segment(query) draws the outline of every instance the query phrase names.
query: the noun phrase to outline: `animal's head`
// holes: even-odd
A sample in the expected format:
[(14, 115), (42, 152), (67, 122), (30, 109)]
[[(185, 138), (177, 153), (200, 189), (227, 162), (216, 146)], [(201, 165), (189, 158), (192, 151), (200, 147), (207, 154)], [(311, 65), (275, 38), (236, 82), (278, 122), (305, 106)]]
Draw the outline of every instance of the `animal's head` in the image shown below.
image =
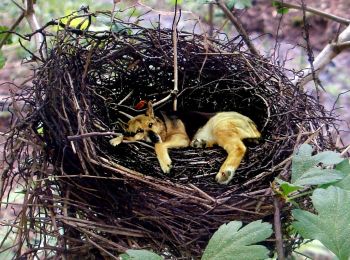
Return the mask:
[(154, 115), (153, 107), (151, 102), (148, 102), (148, 107), (144, 115), (139, 115), (128, 121), (124, 136), (126, 140), (133, 141), (143, 140), (149, 142), (156, 143), (164, 139), (165, 131), (165, 126), (162, 120)]

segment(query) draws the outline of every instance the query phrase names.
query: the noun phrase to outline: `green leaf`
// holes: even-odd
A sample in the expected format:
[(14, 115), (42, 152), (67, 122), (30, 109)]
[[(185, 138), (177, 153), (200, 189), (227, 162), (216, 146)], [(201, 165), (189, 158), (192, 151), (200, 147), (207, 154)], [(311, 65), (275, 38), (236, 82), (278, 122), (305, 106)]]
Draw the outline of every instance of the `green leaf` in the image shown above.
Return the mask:
[(320, 162), (325, 166), (327, 166), (339, 163), (343, 160), (340, 156), (340, 154), (335, 152), (329, 151), (322, 152), (313, 156), (312, 155), (312, 147), (307, 144), (302, 144), (296, 154), (293, 156), (292, 163), (292, 174), (291, 183), (297, 186), (313, 185), (317, 185), (335, 182), (344, 178), (344, 174), (336, 169), (325, 169), (319, 166)]
[(119, 257), (123, 260), (163, 260), (163, 257), (160, 256), (148, 250), (132, 250), (130, 249), (126, 251), (126, 253), (120, 255)]
[(331, 183), (335, 181), (343, 179), (345, 177), (343, 173), (334, 169), (324, 169), (317, 167), (310, 169), (304, 173), (301, 177), (296, 180), (293, 184), (297, 186), (316, 185)]
[(207, 246), (202, 257), (202, 260), (220, 259), (220, 260), (239, 259), (255, 260), (256, 259), (266, 259), (269, 251), (266, 247), (259, 245), (252, 245), (262, 241), (271, 236), (272, 232), (271, 224), (262, 222), (261, 220), (251, 222), (251, 223), (242, 228), (242, 222), (238, 221), (233, 221), (223, 225), (214, 233)]
[(6, 58), (4, 56), (2, 51), (0, 49), (0, 69), (3, 68), (6, 62)]
[(339, 172), (340, 171), (346, 175), (345, 178), (344, 178), (338, 182), (334, 183), (333, 184), (333, 185), (348, 191), (350, 191), (350, 163), (349, 159), (345, 159), (340, 163), (337, 166), (336, 164), (336, 168)]
[(171, 0), (171, 4), (174, 5), (175, 5), (176, 1), (178, 5), (182, 4), (183, 0)]
[(299, 209), (293, 210), (293, 214), (296, 221), (292, 223), (295, 229), (306, 239), (316, 239), (338, 256), (340, 260), (348, 260), (350, 256), (350, 192), (331, 185), (328, 189), (316, 189), (312, 196), (312, 201), (314, 206), (318, 213), (317, 215)]
[(288, 195), (293, 192), (303, 188), (304, 187), (300, 186), (294, 185), (290, 183), (277, 178), (275, 178), (275, 180), (279, 185), (282, 190), (283, 194), (287, 196)]
[(339, 153), (338, 153), (331, 151), (326, 151), (319, 153), (313, 156), (313, 158), (315, 161), (323, 163), (323, 164), (329, 166), (327, 165), (332, 165), (337, 164), (343, 161), (344, 160)]
[(285, 7), (282, 7), (277, 9), (277, 13), (282, 14), (287, 14), (289, 12), (289, 8)]
[[(0, 26), (0, 40), (1, 42), (3, 38), (6, 37), (6, 33), (2, 33), (8, 31), (9, 29), (8, 27), (4, 26)], [(6, 40), (4, 44), (12, 44), (13, 42), (12, 38), (12, 34), (10, 34)]]
[(282, 7), (281, 3), (277, 1), (272, 1), (272, 6), (278, 8)]

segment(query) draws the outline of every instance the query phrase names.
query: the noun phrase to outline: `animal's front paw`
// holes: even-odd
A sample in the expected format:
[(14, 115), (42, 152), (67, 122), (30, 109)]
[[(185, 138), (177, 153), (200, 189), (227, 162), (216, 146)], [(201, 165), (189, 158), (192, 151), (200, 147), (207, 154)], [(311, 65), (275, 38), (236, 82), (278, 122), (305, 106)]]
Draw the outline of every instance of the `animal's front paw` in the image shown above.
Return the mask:
[(205, 140), (201, 139), (194, 139), (191, 143), (190, 145), (195, 148), (205, 148), (207, 146), (207, 142)]
[(162, 160), (159, 160), (160, 165), (163, 172), (166, 173), (170, 173), (170, 171), (172, 167), (172, 162), (170, 158), (166, 158)]
[(235, 168), (230, 166), (224, 169), (220, 169), (219, 173), (217, 174), (215, 178), (218, 183), (223, 184), (227, 184), (231, 181), (235, 174)]
[(123, 140), (123, 136), (117, 136), (117, 137), (110, 140), (109, 142), (112, 146), (116, 146), (120, 144)]

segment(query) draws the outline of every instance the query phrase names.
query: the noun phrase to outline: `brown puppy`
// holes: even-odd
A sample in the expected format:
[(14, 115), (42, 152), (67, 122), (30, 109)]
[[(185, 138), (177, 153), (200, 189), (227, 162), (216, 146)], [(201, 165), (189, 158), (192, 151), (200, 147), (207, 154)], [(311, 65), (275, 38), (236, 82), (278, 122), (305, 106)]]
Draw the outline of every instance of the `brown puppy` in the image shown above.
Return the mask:
[[(150, 101), (145, 115), (139, 115), (131, 119), (127, 124), (127, 128), (123, 137), (118, 137), (110, 140), (111, 145), (116, 146), (124, 139), (131, 141), (143, 140), (147, 142), (151, 142), (155, 144), (155, 151), (163, 173), (169, 173), (172, 167), (171, 160), (168, 153), (168, 148), (178, 148), (191, 146), (194, 147), (211, 147), (214, 145), (219, 145), (227, 151), (228, 155), (225, 161), (222, 165), (216, 177), (217, 182), (224, 184), (230, 183), (246, 151), (246, 148), (242, 140), (248, 138), (260, 138), (261, 134), (257, 129), (255, 124), (251, 119), (236, 112), (221, 112), (214, 114), (206, 114), (206, 120), (202, 121), (202, 126), (195, 129), (193, 138), (190, 137), (188, 133), (193, 121), (185, 124), (186, 120), (182, 119), (181, 116), (171, 116), (162, 114), (164, 121), (154, 115), (153, 107)], [(195, 114), (203, 117), (204, 113)]]

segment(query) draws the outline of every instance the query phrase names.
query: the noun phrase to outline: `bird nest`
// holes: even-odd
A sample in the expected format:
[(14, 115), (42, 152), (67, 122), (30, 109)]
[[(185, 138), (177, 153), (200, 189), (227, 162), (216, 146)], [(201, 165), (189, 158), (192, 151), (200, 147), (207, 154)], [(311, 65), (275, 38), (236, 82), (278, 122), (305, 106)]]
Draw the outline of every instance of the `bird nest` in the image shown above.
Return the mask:
[(110, 146), (109, 140), (122, 131), (120, 122), (126, 122), (126, 115), (144, 114), (143, 101), (152, 100), (155, 104), (155, 110), (172, 110), (174, 95), (174, 46), (172, 29), (144, 28), (135, 24), (114, 20), (120, 31), (98, 31), (82, 30), (66, 26), (53, 37), (47, 34), (45, 39), (51, 39), (53, 47), (49, 50), (41, 49), (47, 56), (36, 70), (33, 85), (13, 98), (24, 101), (28, 114), (18, 121), (7, 142), (8, 153), (17, 154), (9, 164), (19, 161), (18, 168), (11, 168), (4, 176), (6, 188), (19, 176), (23, 178), (28, 194), (23, 214), (31, 229), (21, 233), (26, 240), (25, 232), (35, 236), (35, 242), (27, 240), (31, 248), (42, 248), (46, 236), (56, 237), (55, 247), (44, 245), (57, 254), (90, 252), (114, 255), (129, 248), (151, 248), (158, 252), (166, 250), (177, 257), (200, 256), (212, 233), (222, 224), (232, 220), (239, 220), (245, 223), (259, 219), (270, 221), (274, 211), (270, 184), (276, 176), (288, 179), (292, 153), (297, 145), (305, 141), (315, 143), (319, 149), (332, 147), (331, 137), (321, 135), (320, 126), (331, 121), (322, 108), (315, 100), (294, 86), (286, 76), (284, 70), (263, 57), (250, 54), (245, 49), (240, 37), (230, 40), (221, 36), (214, 39), (188, 32), (177, 32), (178, 110), (191, 110), (207, 112), (236, 111), (251, 118), (257, 125), (262, 137), (258, 143), (247, 143), (247, 153), (233, 180), (227, 186), (216, 183), (214, 177), (227, 154), (219, 147), (204, 149), (184, 148), (169, 151), (174, 165), (170, 174), (162, 174), (153, 147), (144, 143), (123, 143), (117, 147)]

